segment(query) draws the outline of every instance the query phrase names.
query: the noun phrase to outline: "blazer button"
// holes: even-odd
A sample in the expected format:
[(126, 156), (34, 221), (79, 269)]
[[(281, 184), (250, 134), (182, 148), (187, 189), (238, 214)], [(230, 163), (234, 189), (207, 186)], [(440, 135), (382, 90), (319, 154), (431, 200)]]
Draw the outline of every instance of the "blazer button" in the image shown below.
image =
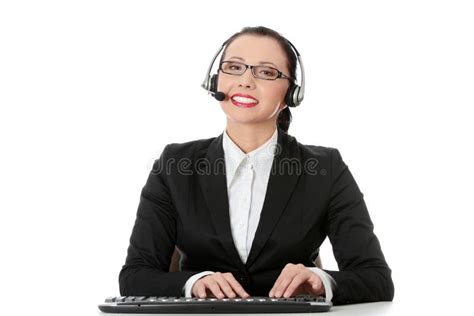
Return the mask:
[(240, 275), (238, 278), (239, 283), (245, 288), (247, 288), (249, 285), (249, 277), (245, 275)]

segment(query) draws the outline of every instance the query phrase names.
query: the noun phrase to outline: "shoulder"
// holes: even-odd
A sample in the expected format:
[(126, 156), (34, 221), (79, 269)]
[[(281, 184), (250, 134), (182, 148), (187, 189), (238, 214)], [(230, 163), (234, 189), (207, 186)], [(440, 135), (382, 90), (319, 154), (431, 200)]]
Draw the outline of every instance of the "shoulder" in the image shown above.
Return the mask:
[(212, 138), (207, 138), (192, 140), (187, 142), (177, 143), (168, 143), (163, 150), (163, 155), (169, 158), (171, 157), (175, 158), (186, 157), (190, 157), (188, 158), (194, 157), (196, 153), (206, 149), (210, 146), (209, 145), (218, 137), (210, 137)]
[(303, 144), (299, 142), (296, 142), (300, 156), (301, 170), (307, 179), (312, 179), (325, 182), (327, 183), (325, 184), (318, 183), (321, 187), (327, 186), (328, 188), (332, 187), (332, 183), (348, 168), (344, 161), (343, 161), (338, 149), (333, 147), (309, 144)]
[(199, 154), (206, 151), (209, 146), (217, 137), (198, 139), (186, 142), (178, 143), (168, 143), (163, 149), (159, 158), (155, 160), (150, 174), (154, 176), (161, 175), (166, 175), (168, 176), (177, 172), (180, 174), (184, 174), (189, 167)]
[(334, 159), (335, 156), (340, 155), (339, 151), (337, 148), (326, 146), (307, 144), (303, 144), (295, 140), (297, 145), (301, 153), (303, 159), (304, 158), (315, 158), (325, 160), (329, 160)]
[(306, 164), (313, 164), (317, 165), (321, 168), (328, 170), (332, 170), (347, 167), (341, 156), (339, 149), (334, 147), (318, 145), (310, 144), (303, 144), (299, 142), (292, 136), (292, 142), (296, 144), (300, 153), (302, 162)]

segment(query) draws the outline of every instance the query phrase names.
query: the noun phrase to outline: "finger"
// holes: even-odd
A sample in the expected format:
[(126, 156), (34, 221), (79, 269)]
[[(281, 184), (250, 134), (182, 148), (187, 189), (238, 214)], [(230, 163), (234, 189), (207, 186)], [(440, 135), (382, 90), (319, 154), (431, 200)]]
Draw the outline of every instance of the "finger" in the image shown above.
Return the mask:
[(224, 276), (225, 274), (220, 273), (216, 273), (215, 278), (215, 279), (218, 284), (220, 288), (226, 296), (226, 297), (233, 298), (236, 296), (236, 295), (228, 281)]
[(310, 271), (309, 277), (308, 279), (305, 283), (304, 289), (306, 293), (309, 293), (315, 295), (321, 295), (324, 291), (324, 287), (322, 281), (318, 275)]
[(311, 285), (308, 289), (306, 286), (307, 283), (304, 283), (294, 291), (290, 296), (290, 297), (294, 297), (300, 295), (312, 295), (313, 291), (312, 293)]
[(273, 297), (275, 294), (277, 287), (278, 289), (281, 282), (283, 276), (283, 272), (282, 272), (277, 279), (274, 284), (272, 288), (269, 293), (269, 297)]
[(209, 289), (212, 294), (217, 298), (221, 299), (225, 297), (221, 290), (220, 286), (218, 284), (213, 278), (209, 278), (209, 280), (206, 285), (206, 288)]
[(274, 289), (273, 295), (276, 297), (281, 297), (286, 289), (293, 279), (295, 275), (295, 273), (289, 272), (287, 272), (280, 282)]
[(233, 289), (240, 297), (245, 298), (250, 296), (241, 285), (235, 278), (231, 273), (227, 273), (223, 275), (229, 284)]
[(281, 287), (280, 286), (283, 280), (288, 277), (288, 272), (290, 267), (291, 267), (288, 263), (284, 268), (275, 282), (269, 294), (270, 297), (274, 296), (277, 289)]
[(200, 298), (206, 298), (206, 288), (203, 282), (198, 282), (194, 285), (193, 290), (194, 295)]
[(276, 297), (281, 297), (284, 293), (289, 285), (292, 281), (295, 276), (300, 273), (305, 269), (306, 269), (304, 265), (300, 264), (294, 264), (289, 263), (285, 267), (282, 272), (281, 279), (279, 283), (274, 289), (272, 294)]
[(319, 277), (313, 282), (312, 282), (311, 286), (311, 290), (313, 294), (318, 295), (324, 295), (325, 293), (324, 285), (323, 285), (322, 281)]
[[(276, 296), (276, 292), (283, 287), (286, 288), (286, 282), (290, 283), (293, 276), (297, 274), (299, 269), (304, 268), (304, 265), (300, 264), (296, 264), (288, 263), (283, 269), (275, 282), (272, 289), (270, 291), (269, 295), (270, 297), (274, 296), (276, 297), (280, 297), (283, 292), (283, 291), (278, 292), (281, 294), (277, 295)], [(290, 278), (290, 280), (287, 279)]]
[(284, 292), (283, 296), (286, 298), (290, 297), (299, 287), (307, 281), (308, 281), (310, 276), (304, 273), (298, 273), (292, 280), (288, 285)]

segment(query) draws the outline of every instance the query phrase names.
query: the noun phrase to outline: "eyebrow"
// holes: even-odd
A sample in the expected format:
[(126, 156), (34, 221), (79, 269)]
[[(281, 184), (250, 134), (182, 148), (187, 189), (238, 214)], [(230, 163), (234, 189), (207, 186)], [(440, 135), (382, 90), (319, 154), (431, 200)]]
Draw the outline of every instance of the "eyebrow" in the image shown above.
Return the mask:
[[(274, 63), (265, 61), (261, 61), (258, 63), (262, 65), (267, 64), (272, 65), (276, 68), (278, 68)], [(242, 61), (244, 61), (246, 60), (240, 57), (234, 56), (229, 58), (230, 59), (238, 59)]]

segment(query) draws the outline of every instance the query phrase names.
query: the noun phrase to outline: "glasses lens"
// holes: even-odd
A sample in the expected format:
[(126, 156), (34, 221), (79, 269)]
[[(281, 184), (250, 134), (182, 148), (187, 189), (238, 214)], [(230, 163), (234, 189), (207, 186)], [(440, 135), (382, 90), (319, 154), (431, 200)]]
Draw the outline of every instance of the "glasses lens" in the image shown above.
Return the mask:
[(269, 80), (270, 79), (276, 79), (278, 76), (278, 70), (274, 68), (270, 67), (262, 66), (258, 66), (254, 67), (254, 73), (257, 78)]
[(221, 69), (224, 73), (236, 75), (239, 75), (245, 72), (246, 68), (247, 67), (243, 64), (238, 62), (226, 61), (221, 64)]

